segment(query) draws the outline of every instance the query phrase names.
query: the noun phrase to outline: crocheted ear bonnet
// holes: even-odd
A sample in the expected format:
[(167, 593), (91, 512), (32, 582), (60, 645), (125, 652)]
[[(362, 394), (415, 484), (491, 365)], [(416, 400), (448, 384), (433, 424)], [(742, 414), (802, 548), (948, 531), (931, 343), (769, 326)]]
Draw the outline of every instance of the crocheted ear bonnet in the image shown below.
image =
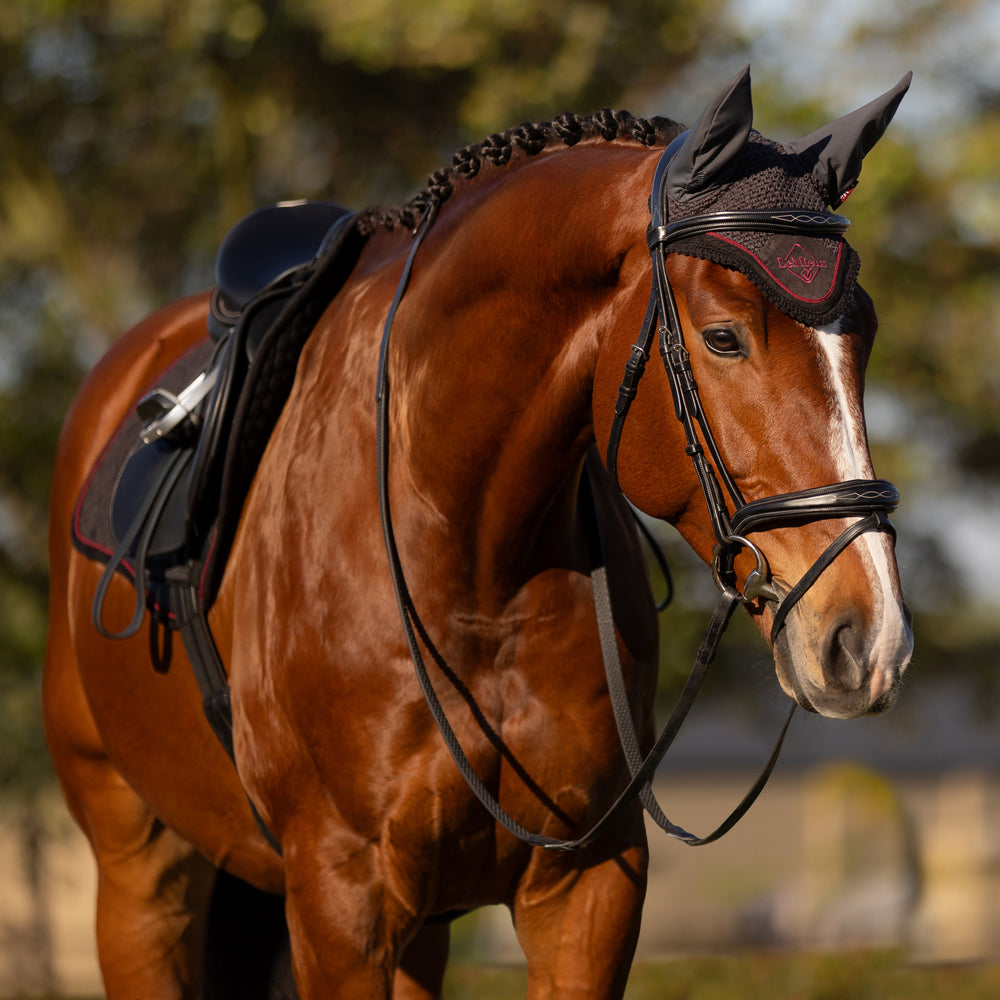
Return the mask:
[[(863, 157), (883, 133), (910, 83), (909, 74), (881, 98), (800, 140), (784, 145), (764, 137), (751, 128), (752, 111), (748, 68), (734, 78), (707, 107), (668, 167), (666, 189), (666, 218), (670, 221), (727, 211), (796, 210), (825, 214), (829, 205), (839, 206), (856, 184)], [(778, 309), (808, 326), (822, 326), (838, 318), (849, 304), (860, 267), (860, 257), (844, 238), (718, 230), (671, 242), (668, 251), (698, 257), (744, 273)]]
[[(823, 326), (841, 315), (849, 302), (860, 267), (860, 257), (843, 237), (819, 237), (753, 232), (729, 232), (721, 230), (690, 237), (671, 244), (669, 251), (702, 258), (744, 273), (778, 309), (808, 326)], [(748, 211), (790, 208), (826, 212), (826, 203), (818, 185), (799, 157), (784, 150), (780, 145), (752, 131), (732, 179), (700, 197), (682, 203), (668, 198), (670, 221), (698, 215), (728, 211)]]

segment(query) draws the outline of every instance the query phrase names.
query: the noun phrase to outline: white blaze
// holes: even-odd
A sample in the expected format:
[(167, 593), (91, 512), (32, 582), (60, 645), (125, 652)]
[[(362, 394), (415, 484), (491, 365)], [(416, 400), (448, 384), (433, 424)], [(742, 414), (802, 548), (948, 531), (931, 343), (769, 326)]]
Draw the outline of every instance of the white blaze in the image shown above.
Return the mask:
[[(810, 331), (819, 347), (821, 359), (825, 362), (827, 385), (834, 405), (830, 435), (840, 481), (874, 478), (865, 430), (860, 395), (849, 380), (851, 368), (846, 353), (847, 340), (840, 332), (841, 320), (833, 324)], [(851, 544), (861, 546), (862, 556), (872, 579), (876, 605), (875, 610), (881, 624), (873, 652), (873, 663), (890, 666), (902, 632), (906, 627), (900, 610), (901, 602), (894, 583), (895, 577), (891, 567), (894, 559), (890, 538), (885, 532), (865, 531)], [(880, 682), (873, 676), (873, 686)]]

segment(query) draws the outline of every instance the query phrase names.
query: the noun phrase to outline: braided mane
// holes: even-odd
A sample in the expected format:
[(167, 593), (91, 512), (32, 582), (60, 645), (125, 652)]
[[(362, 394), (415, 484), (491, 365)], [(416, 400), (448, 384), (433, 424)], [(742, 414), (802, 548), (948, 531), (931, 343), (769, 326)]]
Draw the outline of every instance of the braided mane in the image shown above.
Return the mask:
[(359, 219), (359, 228), (365, 236), (379, 228), (415, 228), (427, 206), (432, 200), (440, 204), (449, 198), (458, 179), (475, 177), (484, 161), (500, 166), (506, 165), (517, 148), (532, 156), (557, 143), (570, 147), (584, 139), (599, 137), (607, 141), (628, 140), (647, 146), (668, 142), (683, 128), (677, 123), (661, 116), (648, 119), (636, 118), (627, 111), (605, 109), (593, 115), (582, 116), (567, 112), (546, 123), (526, 123), (505, 132), (492, 134), (478, 144), (466, 146), (454, 154), (451, 164), (433, 173), (429, 178), (426, 186), (404, 205), (393, 209), (369, 208), (362, 212)]

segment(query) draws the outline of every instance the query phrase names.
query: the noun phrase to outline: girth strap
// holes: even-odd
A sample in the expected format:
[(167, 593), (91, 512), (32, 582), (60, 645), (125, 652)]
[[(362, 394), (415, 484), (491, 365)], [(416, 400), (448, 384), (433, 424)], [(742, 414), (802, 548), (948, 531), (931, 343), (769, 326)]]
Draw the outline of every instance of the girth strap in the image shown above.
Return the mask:
[[(178, 601), (178, 626), (203, 699), (203, 710), (212, 729), (235, 768), (236, 764), (234, 748), (230, 689), (226, 673), (207, 620), (204, 607), (197, 590), (196, 582), (200, 575), (199, 563), (194, 562), (167, 571), (168, 580)], [(261, 817), (254, 801), (244, 789), (251, 812), (261, 834), (276, 853), (282, 855), (281, 845)]]

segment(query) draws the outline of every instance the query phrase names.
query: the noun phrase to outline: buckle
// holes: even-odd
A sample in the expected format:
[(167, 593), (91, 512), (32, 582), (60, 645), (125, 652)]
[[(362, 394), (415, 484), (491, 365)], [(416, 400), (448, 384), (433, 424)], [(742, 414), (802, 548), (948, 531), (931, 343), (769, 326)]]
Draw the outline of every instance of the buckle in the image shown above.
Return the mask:
[(189, 431), (197, 428), (198, 420), (195, 410), (215, 385), (219, 370), (216, 368), (207, 373), (201, 373), (184, 389), (177, 395), (162, 389), (156, 389), (139, 401), (136, 411), (141, 421), (140, 439), (147, 445), (162, 439), (178, 439)]

